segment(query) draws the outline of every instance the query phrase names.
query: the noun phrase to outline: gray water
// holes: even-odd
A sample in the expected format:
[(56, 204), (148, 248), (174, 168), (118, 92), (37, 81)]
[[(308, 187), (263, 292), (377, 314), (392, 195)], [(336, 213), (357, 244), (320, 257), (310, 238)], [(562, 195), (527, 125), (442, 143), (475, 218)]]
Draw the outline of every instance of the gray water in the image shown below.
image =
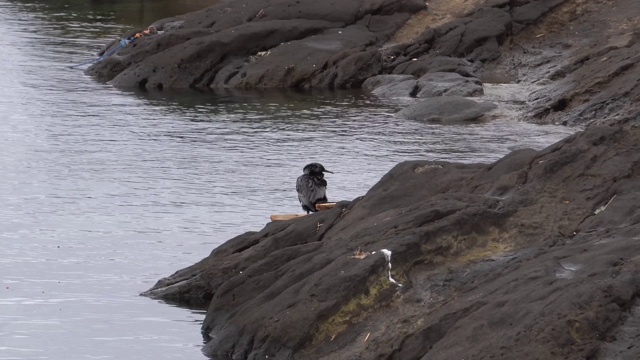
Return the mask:
[[(319, 161), (336, 174), (328, 176), (330, 200), (347, 200), (362, 195), (399, 161), (414, 159), (451, 160), (465, 162), (490, 162), (519, 147), (541, 148), (573, 132), (569, 128), (529, 125), (510, 118), (472, 126), (437, 126), (394, 118), (397, 106), (355, 92), (333, 93), (256, 92), (252, 93), (198, 94), (187, 92), (146, 94), (122, 91), (94, 81), (68, 66), (93, 58), (98, 47), (124, 31), (151, 21), (127, 8), (120, 13), (95, 1), (0, 1), (0, 255), (0, 359), (202, 359), (199, 327), (205, 313), (173, 307), (138, 295), (162, 277), (201, 259), (220, 243), (242, 232), (261, 229), (273, 213), (300, 213), (293, 184), (306, 162)], [(128, 21), (121, 13), (140, 20)]]

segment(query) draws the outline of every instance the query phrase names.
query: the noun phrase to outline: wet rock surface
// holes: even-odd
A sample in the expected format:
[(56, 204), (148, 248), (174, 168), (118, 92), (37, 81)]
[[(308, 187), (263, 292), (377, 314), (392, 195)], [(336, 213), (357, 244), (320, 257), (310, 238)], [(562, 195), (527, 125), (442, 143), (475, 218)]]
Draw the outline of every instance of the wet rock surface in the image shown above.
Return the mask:
[(638, 67), (640, 48), (640, 8), (634, 0), (618, 0), (614, 1), (570, 1), (556, 8), (550, 15), (523, 29), (501, 48), (502, 53), (499, 59), (484, 66), (482, 71), (508, 74), (522, 85), (532, 85), (538, 88), (530, 94), (524, 115), (528, 121), (569, 125), (581, 125), (606, 122), (635, 112), (640, 101), (640, 73)]
[(411, 75), (397, 75), (393, 74), (385, 75), (378, 75), (367, 79), (362, 85), (363, 89), (381, 97), (408, 97), (425, 98), (441, 96), (464, 96), (469, 97), (483, 94), (483, 85), (481, 81), (476, 78), (470, 77), (465, 77), (457, 73), (451, 72), (435, 72), (428, 73), (417, 79)]
[(403, 80), (401, 81), (388, 83), (384, 85), (377, 87), (371, 91), (371, 93), (383, 98), (404, 97), (413, 97), (419, 90), (418, 83), (416, 79), (411, 76), (411, 80)]
[[(257, 48), (247, 54), (222, 58), (197, 83), (208, 86), (223, 76), (232, 85), (253, 86), (264, 73), (263, 83), (334, 86), (362, 86), (373, 92), (395, 87), (399, 94), (418, 95), (425, 74), (454, 73), (478, 86), (477, 78), (485, 82), (485, 95), (476, 94), (477, 103), (496, 93), (503, 78), (510, 82), (503, 89), (526, 121), (583, 125), (576, 134), (541, 151), (519, 150), (492, 164), (462, 164), (416, 160), (398, 164), (363, 197), (339, 203), (332, 209), (289, 221), (269, 223), (261, 231), (242, 234), (213, 250), (207, 258), (158, 282), (145, 295), (192, 308), (208, 308), (202, 331), (207, 342), (203, 352), (213, 358), (248, 359), (557, 359), (635, 359), (637, 355), (637, 327), (640, 296), (640, 116), (638, 54), (640, 11), (633, 0), (603, 1), (444, 1), (434, 0), (426, 13), (407, 2), (375, 2), (386, 10), (368, 13), (372, 21), (345, 13), (314, 17), (296, 25), (310, 34), (290, 41), (301, 58), (314, 45), (320, 53), (340, 52), (339, 59), (305, 78), (314, 62), (298, 63), (285, 74), (255, 51), (272, 51), (280, 60), (287, 57), (274, 48)], [(249, 41), (257, 33), (243, 19), (230, 17), (207, 25), (214, 29), (241, 29)], [(156, 40), (194, 34), (203, 29), (196, 21), (180, 20), (174, 29)], [(137, 81), (132, 70), (115, 58), (88, 71), (101, 71), (121, 67), (122, 85)], [(377, 15), (385, 18), (380, 24), (402, 17), (405, 25), (382, 36), (369, 28)], [(152, 74), (150, 64), (162, 60), (162, 56), (154, 60), (141, 57), (134, 70)], [(186, 85), (198, 71), (187, 61), (184, 73), (177, 75)], [(273, 43), (291, 33), (272, 26)], [(269, 21), (281, 21), (289, 12), (285, 8)], [(433, 97), (423, 101), (447, 102), (451, 97)], [(517, 87), (530, 89), (529, 97), (515, 92)], [(453, 117), (461, 113), (459, 105), (452, 106)], [(350, 41), (338, 37), (339, 31), (349, 34)], [(215, 46), (199, 56), (216, 54)], [(382, 250), (391, 251), (390, 265)], [(262, 18), (257, 7), (251, 16)], [(239, 43), (236, 54), (246, 54)], [(227, 41), (214, 33), (211, 38)]]
[(496, 108), (496, 105), (488, 102), (478, 102), (457, 96), (441, 96), (439, 97), (433, 97), (422, 100), (401, 110), (397, 115), (404, 118), (415, 120), (444, 123), (456, 123), (469, 122), (480, 118), (490, 111)]

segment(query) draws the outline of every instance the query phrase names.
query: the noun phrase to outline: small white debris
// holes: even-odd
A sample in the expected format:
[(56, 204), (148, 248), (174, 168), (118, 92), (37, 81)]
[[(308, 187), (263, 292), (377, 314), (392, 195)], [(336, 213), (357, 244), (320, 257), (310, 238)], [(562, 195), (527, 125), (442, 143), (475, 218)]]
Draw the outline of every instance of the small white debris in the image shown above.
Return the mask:
[(598, 208), (594, 211), (595, 216), (596, 215), (605, 210), (608, 206), (613, 200), (616, 196), (615, 194), (606, 204)]
[(391, 267), (392, 269), (391, 260), (391, 256), (392, 252), (386, 249), (382, 249), (381, 251), (385, 256), (387, 262), (388, 270), (388, 277), (391, 282), (398, 285), (399, 286), (403, 286), (391, 277)]

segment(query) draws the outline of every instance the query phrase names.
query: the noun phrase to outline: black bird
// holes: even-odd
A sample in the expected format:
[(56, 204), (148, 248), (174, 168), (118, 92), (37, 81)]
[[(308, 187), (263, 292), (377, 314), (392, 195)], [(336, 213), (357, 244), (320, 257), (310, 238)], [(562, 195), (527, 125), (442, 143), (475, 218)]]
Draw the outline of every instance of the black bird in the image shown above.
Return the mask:
[(331, 173), (331, 171), (327, 170), (320, 163), (312, 163), (307, 165), (303, 169), (304, 174), (297, 178), (296, 187), (300, 203), (304, 211), (308, 212), (317, 212), (316, 204), (327, 202), (326, 192), (327, 182), (324, 178), (324, 172)]

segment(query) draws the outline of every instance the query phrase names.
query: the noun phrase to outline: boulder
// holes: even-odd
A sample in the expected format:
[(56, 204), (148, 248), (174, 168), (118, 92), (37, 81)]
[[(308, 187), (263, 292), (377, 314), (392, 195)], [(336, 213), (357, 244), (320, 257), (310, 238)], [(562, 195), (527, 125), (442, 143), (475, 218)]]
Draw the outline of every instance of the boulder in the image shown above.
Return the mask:
[(389, 84), (403, 82), (409, 80), (416, 80), (416, 78), (411, 75), (403, 75), (390, 74), (386, 75), (379, 75), (371, 77), (364, 81), (362, 85), (362, 89), (368, 91), (372, 91), (377, 88)]
[(500, 50), (500, 46), (496, 38), (489, 38), (481, 45), (475, 48), (466, 58), (471, 60), (475, 62), (489, 62), (496, 59), (500, 57), (501, 52)]
[(480, 9), (471, 16), (472, 20), (464, 25), (464, 32), (461, 37), (459, 45), (455, 49), (456, 56), (464, 56), (468, 54), (485, 43), (489, 39), (506, 38), (506, 34), (510, 29), (512, 20), (510, 14), (503, 10), (489, 7)]
[(419, 87), (416, 97), (421, 98), (427, 98), (441, 96), (454, 96), (469, 97), (483, 94), (482, 82), (476, 78), (464, 77), (457, 73), (437, 72), (433, 73), (428, 73), (419, 78), (417, 82)]
[(476, 120), (495, 108), (495, 104), (487, 102), (478, 102), (461, 97), (453, 96), (443, 96), (424, 99), (399, 111), (397, 116), (413, 120), (444, 123), (462, 123)]
[(368, 50), (368, 45), (376, 42), (376, 36), (363, 26), (353, 25), (339, 30), (333, 29), (299, 40), (285, 42), (255, 56), (248, 63), (244, 62), (231, 74), (223, 69), (220, 73), (224, 75), (217, 74), (209, 86), (214, 87), (305, 87), (344, 88), (359, 87), (364, 80), (379, 73), (381, 66), (381, 60), (377, 51)]
[(380, 86), (373, 90), (372, 93), (380, 97), (390, 98), (405, 97), (413, 97), (418, 89), (417, 80), (406, 80), (401, 82), (392, 83)]

